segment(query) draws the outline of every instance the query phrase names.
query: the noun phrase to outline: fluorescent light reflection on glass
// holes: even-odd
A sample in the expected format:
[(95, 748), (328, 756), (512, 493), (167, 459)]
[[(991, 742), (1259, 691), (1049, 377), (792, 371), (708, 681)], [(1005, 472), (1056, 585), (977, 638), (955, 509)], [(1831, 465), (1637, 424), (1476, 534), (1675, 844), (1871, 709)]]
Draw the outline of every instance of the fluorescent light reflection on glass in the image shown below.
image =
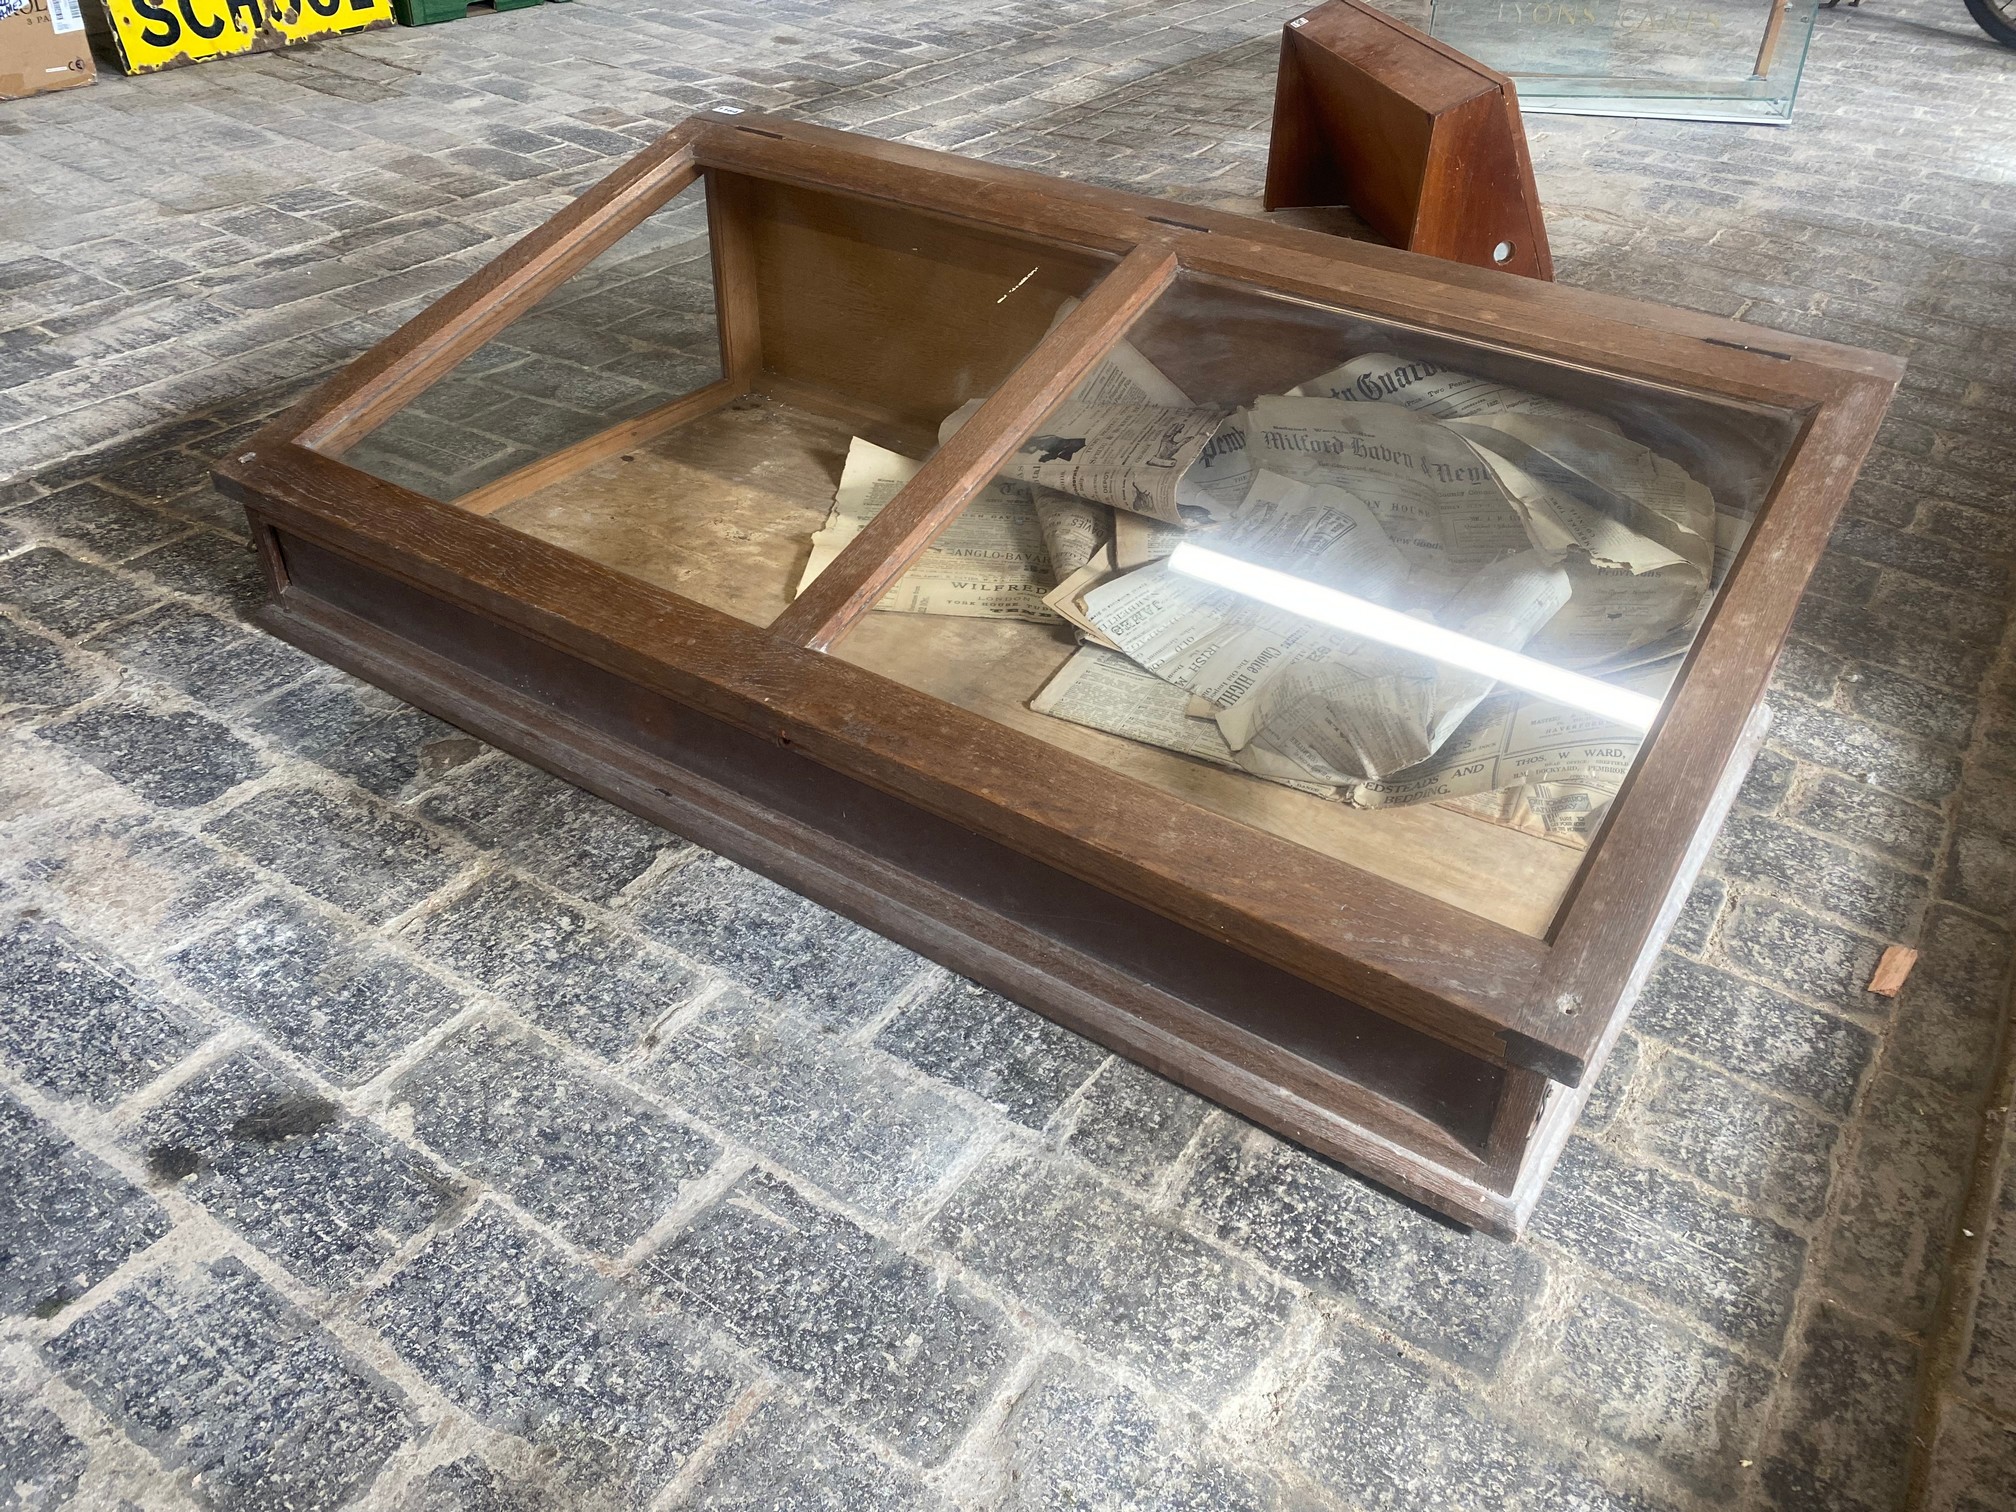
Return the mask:
[(1186, 542), (1179, 544), (1167, 562), (1172, 570), (1325, 625), (1453, 665), (1638, 730), (1648, 730), (1659, 712), (1660, 700), (1550, 664), (1307, 580)]

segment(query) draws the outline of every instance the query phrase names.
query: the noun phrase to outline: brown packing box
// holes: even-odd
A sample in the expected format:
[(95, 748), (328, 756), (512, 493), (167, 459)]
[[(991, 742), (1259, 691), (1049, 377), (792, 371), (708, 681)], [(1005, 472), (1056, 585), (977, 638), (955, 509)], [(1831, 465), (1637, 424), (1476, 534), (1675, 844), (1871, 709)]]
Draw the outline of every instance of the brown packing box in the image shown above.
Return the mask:
[(0, 100), (9, 100), (94, 82), (95, 66), (88, 42), (81, 7), (83, 0), (0, 0)]

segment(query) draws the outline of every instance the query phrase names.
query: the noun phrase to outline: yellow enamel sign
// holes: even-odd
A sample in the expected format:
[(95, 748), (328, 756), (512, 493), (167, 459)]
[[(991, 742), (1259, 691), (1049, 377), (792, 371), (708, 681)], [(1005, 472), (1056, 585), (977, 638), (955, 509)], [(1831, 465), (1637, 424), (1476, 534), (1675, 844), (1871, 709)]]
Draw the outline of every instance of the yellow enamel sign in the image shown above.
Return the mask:
[(269, 50), (318, 37), (353, 32), (392, 23), (391, 0), (105, 0), (125, 73), (135, 74), (222, 56)]

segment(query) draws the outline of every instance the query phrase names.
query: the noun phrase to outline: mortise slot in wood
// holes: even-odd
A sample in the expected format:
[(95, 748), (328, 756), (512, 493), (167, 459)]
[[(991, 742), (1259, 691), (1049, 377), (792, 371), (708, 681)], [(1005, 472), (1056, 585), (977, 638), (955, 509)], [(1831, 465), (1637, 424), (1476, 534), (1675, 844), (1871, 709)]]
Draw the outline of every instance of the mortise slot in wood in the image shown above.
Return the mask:
[(1713, 337), (1703, 337), (1705, 343), (1740, 351), (1780, 361), (1793, 361), (1791, 354), (1740, 342)]
[(1173, 281), (1179, 263), (1167, 245), (1144, 243), (1114, 268), (1070, 314), (1052, 330), (962, 428), (937, 449), (910, 480), (770, 628), (777, 637), (820, 651), (828, 648), (895, 583), (976, 492), (990, 481), (1023, 437), (1079, 384), (1141, 314)]

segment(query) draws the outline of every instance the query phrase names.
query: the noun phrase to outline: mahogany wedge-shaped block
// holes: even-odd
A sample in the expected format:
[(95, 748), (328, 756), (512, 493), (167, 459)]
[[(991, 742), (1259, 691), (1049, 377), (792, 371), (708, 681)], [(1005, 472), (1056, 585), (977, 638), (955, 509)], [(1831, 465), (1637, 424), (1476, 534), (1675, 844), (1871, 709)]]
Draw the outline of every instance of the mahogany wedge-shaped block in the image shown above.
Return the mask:
[(1285, 26), (1264, 197), (1266, 209), (1347, 205), (1389, 244), (1419, 253), (1544, 279), (1554, 276), (1548, 242), (1513, 81), (1358, 0), (1328, 0)]
[[(219, 484), (245, 504), (271, 596), (257, 616), (268, 629), (490, 742), (648, 818), (1425, 1204), (1504, 1235), (1525, 1223), (1765, 732), (1769, 672), (1901, 370), (1891, 358), (1242, 216), (1146, 198), (729, 108), (679, 126), (357, 360), (222, 463)], [(1395, 782), (1262, 780), (1186, 682), (1078, 637), (1051, 602), (1087, 570), (1124, 598), (1168, 576), (1154, 542), (1286, 518), (1272, 541), (1404, 569), (1432, 606), (1501, 575), (1506, 612), (1543, 604), (1554, 656), (1626, 681), (1650, 729), (1502, 689), (1468, 715), (1445, 712), (1480, 691), (1414, 647), (1384, 675), (1395, 730), (1438, 722), (1444, 766), (1386, 764)], [(1265, 715), (1376, 734), (1321, 666), (1360, 653), (1300, 629), (1240, 655), (1257, 683), (1298, 644), (1320, 676)], [(775, 911), (747, 881), (700, 862), (652, 883), (664, 927), (707, 948), (708, 887)], [(767, 930), (748, 985), (791, 1005), (831, 986), (800, 928)], [(1336, 487), (1312, 517), (1277, 487), (1294, 466), (1360, 470), (1383, 515)], [(1625, 666), (1590, 661), (1586, 641), (1628, 633), (1638, 614), (1661, 633)], [(1255, 477), (1227, 504), (1204, 456), (1253, 454)], [(1101, 426), (1135, 439), (1129, 467), (1093, 467)], [(1057, 466), (1075, 496), (1011, 471)], [(1060, 568), (1077, 519), (1093, 558)], [(1518, 478), (1528, 524), (1492, 477)]]

